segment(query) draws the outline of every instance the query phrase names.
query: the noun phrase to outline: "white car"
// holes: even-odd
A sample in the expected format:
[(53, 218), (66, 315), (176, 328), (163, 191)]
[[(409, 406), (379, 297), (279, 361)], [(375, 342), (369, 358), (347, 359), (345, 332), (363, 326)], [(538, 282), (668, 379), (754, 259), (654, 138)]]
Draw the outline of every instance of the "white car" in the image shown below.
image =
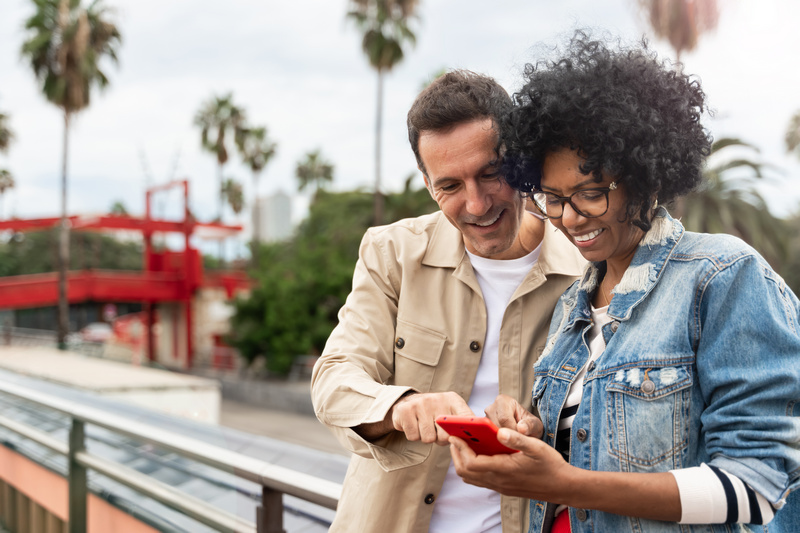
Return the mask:
[(90, 342), (103, 343), (110, 339), (113, 335), (113, 330), (110, 324), (99, 322), (91, 323), (80, 330), (80, 337), (85, 342)]

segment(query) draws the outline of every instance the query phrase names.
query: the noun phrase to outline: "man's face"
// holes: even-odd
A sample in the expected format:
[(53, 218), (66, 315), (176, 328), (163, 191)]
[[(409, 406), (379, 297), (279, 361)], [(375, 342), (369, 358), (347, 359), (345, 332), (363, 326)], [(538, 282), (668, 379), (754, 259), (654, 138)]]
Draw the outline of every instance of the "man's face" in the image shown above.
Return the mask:
[(492, 127), (492, 120), (487, 118), (459, 124), (446, 131), (422, 131), (419, 142), (419, 153), (427, 171), (426, 184), (433, 197), (448, 220), (461, 231), (467, 250), (479, 256), (492, 259), (515, 259), (523, 256), (529, 251), (522, 246), (519, 235), (524, 209), (523, 200), (519, 193), (507, 185), (498, 172), (500, 162), (496, 153), (497, 133)]

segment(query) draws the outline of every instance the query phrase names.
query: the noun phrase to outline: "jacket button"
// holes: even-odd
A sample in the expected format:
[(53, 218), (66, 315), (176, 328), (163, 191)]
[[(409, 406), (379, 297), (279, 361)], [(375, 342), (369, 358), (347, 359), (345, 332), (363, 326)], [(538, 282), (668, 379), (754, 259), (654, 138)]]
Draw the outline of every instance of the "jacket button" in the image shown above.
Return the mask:
[(649, 379), (648, 379), (642, 383), (641, 387), (640, 387), (642, 392), (646, 394), (650, 394), (654, 392), (656, 387), (653, 381)]
[(472, 341), (469, 346), (471, 351), (474, 352), (478, 352), (480, 349), (480, 343), (476, 341)]
[(577, 430), (576, 435), (577, 439), (581, 442), (585, 441), (587, 437), (587, 432), (585, 429), (581, 428)]
[(405, 342), (403, 338), (399, 337), (398, 337), (395, 342), (395, 344), (396, 348), (401, 349), (404, 347)]
[(431, 504), (434, 502), (435, 498), (433, 494), (429, 494), (425, 496), (424, 500), (425, 504)]
[(615, 321), (612, 322), (610, 327), (612, 332), (614, 333), (618, 330), (619, 324), (619, 322), (615, 320)]
[(587, 517), (587, 511), (583, 509), (576, 509), (576, 516), (578, 520), (582, 522), (586, 521)]
[(587, 368), (587, 372), (592, 372), (595, 368), (596, 366), (595, 361), (590, 361)]

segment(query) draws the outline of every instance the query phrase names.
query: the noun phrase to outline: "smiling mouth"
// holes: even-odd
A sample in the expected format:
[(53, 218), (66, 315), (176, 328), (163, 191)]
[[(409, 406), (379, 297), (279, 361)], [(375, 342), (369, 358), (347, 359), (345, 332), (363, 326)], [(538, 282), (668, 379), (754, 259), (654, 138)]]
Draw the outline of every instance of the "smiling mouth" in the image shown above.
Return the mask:
[(573, 239), (577, 242), (586, 242), (591, 240), (597, 237), (601, 232), (602, 234), (603, 229), (599, 229), (588, 233), (577, 236), (573, 236)]
[(474, 222), (474, 224), (480, 227), (488, 227), (496, 223), (502, 215), (503, 211), (500, 211), (493, 219), (485, 221)]

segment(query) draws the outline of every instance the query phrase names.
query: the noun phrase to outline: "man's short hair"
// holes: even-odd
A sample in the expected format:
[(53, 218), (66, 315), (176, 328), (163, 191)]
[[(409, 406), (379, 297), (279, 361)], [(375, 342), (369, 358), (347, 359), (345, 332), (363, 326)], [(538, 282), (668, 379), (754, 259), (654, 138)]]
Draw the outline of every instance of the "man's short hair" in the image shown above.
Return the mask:
[(480, 119), (491, 118), (494, 124), (498, 124), (504, 114), (510, 110), (512, 103), (510, 96), (493, 78), (466, 70), (453, 70), (436, 79), (418, 95), (408, 113), (407, 120), (409, 141), (421, 171), (427, 175), (419, 150), (419, 140), (422, 132), (446, 130), (458, 124)]

